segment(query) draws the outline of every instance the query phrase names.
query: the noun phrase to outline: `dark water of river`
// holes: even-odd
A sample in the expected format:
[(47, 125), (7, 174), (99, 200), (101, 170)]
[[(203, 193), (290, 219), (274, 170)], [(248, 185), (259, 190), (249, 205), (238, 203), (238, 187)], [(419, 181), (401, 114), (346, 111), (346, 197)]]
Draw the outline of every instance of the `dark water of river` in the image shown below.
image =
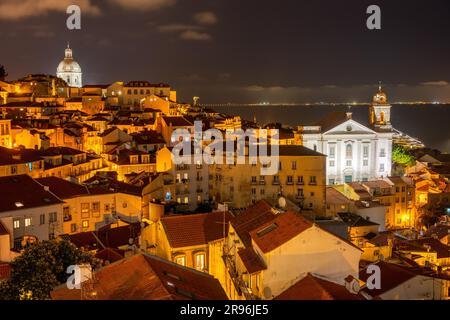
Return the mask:
[[(395, 128), (423, 142), (427, 147), (439, 149), (443, 152), (450, 153), (450, 104), (442, 104), (426, 105), (422, 104), (420, 105), (392, 105), (391, 114), (391, 122)], [(232, 115), (239, 115), (244, 119), (253, 120), (255, 115), (258, 124), (264, 124), (272, 122), (279, 122), (287, 125), (294, 126), (314, 123), (329, 112), (336, 111), (346, 111), (350, 108), (344, 105), (340, 106), (321, 105), (307, 106), (302, 105), (296, 106), (259, 105), (255, 106), (230, 105), (228, 106), (214, 107), (215, 111), (226, 113)], [(351, 111), (355, 120), (364, 124), (368, 124), (368, 106), (352, 106)]]

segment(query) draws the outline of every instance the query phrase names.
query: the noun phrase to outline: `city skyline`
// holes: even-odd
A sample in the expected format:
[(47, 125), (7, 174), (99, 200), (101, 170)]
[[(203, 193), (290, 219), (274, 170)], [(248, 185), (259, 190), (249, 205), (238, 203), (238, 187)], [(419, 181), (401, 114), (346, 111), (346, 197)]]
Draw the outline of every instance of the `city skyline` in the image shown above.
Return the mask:
[(255, 103), (263, 101), (300, 103), (326, 101), (342, 102), (367, 100), (379, 80), (389, 89), (390, 95), (399, 101), (450, 101), (449, 73), (450, 67), (448, 59), (450, 46), (445, 33), (450, 23), (446, 16), (448, 2), (438, 0), (422, 3), (380, 1), (382, 30), (367, 30), (366, 23), (368, 1), (356, 1), (344, 7), (337, 3), (321, 1), (301, 4), (297, 1), (269, 2), (257, 6), (255, 1), (219, 1), (208, 3), (169, 0), (151, 1), (136, 0), (127, 2), (118, 0), (76, 1), (81, 8), (82, 19), (81, 30), (68, 30), (65, 25), (67, 1), (47, 2), (39, 10), (27, 1), (18, 8), (11, 7), (9, 0), (1, 4), (0, 25), (0, 40), (4, 45), (1, 60), (9, 72), (9, 79), (16, 79), (31, 73), (55, 74), (56, 64), (63, 56), (63, 48), (70, 42), (78, 61), (84, 70), (85, 84), (95, 84), (134, 80), (161, 81), (183, 88), (180, 98), (188, 103), (195, 94), (205, 103)]

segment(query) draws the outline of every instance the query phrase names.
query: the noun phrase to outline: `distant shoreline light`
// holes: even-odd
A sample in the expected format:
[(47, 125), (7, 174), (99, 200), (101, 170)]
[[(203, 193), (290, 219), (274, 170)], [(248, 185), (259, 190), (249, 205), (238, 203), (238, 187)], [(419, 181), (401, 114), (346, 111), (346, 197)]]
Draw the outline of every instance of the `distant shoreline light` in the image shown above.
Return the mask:
[[(233, 103), (230, 102), (226, 103), (209, 103), (201, 104), (202, 106), (207, 107), (235, 106), (247, 106), (251, 107), (258, 106), (366, 106), (371, 104), (371, 102), (322, 102), (300, 103), (273, 103), (269, 102), (253, 103)], [(446, 102), (436, 101), (399, 101), (390, 103), (393, 105), (450, 105), (450, 101)]]

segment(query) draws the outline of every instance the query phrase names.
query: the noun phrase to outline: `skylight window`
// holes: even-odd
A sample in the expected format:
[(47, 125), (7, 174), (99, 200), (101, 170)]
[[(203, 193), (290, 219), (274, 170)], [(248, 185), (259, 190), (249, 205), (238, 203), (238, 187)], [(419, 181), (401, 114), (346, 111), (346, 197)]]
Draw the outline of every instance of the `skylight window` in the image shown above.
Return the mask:
[(256, 234), (258, 237), (262, 237), (266, 235), (274, 230), (278, 227), (277, 224), (274, 223), (258, 231)]
[(19, 207), (23, 207), (25, 205), (21, 202), (15, 202), (15, 206), (19, 208)]

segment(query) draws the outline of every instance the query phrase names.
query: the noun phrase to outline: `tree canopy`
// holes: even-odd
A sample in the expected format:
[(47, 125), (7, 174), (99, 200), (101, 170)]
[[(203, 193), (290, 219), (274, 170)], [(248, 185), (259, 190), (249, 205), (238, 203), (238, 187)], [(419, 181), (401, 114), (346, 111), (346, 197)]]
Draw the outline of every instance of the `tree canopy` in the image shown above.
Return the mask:
[(404, 166), (410, 166), (414, 165), (416, 160), (414, 156), (409, 153), (405, 147), (399, 145), (395, 145), (392, 152), (392, 160), (397, 164)]
[(89, 264), (94, 268), (99, 266), (99, 260), (95, 258), (91, 254), (80, 249), (68, 241), (62, 240), (53, 240), (36, 243), (32, 245), (11, 262), (11, 274), (9, 279), (0, 284), (0, 300), (20, 300), (24, 299), (35, 300), (41, 300), (50, 299), (50, 293), (54, 287), (66, 282), (70, 275), (66, 273), (68, 266), (80, 264)]

